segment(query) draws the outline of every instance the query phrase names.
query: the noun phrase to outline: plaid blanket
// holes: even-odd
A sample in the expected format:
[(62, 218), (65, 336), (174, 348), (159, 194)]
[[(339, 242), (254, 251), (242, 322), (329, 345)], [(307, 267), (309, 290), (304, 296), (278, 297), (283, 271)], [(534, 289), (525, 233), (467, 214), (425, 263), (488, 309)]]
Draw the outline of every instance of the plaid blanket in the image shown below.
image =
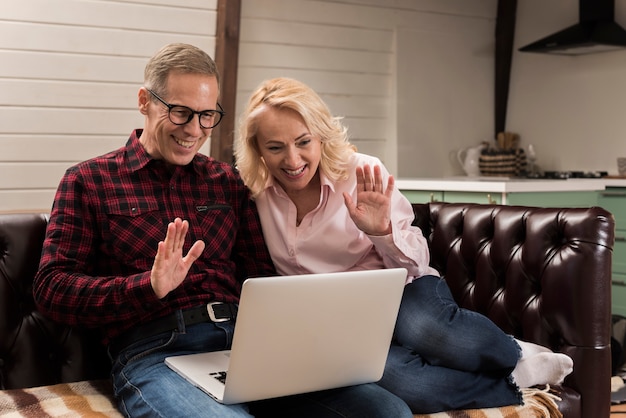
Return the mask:
[(22, 389), (17, 389), (0, 391), (0, 418), (35, 418), (60, 417), (66, 418), (91, 417), (122, 417), (113, 403), (111, 383), (105, 380), (99, 381), (85, 381)]
[(556, 401), (560, 399), (548, 386), (544, 389), (530, 388), (522, 390), (523, 400), (523, 405), (504, 406), (499, 408), (477, 409), (458, 411), (451, 411), (432, 414), (416, 414), (413, 418), (563, 418), (562, 414), (558, 409)]
[[(0, 391), (0, 418), (33, 418), (61, 417), (65, 418), (92, 417), (97, 417), (101, 418), (122, 416), (117, 410), (113, 401), (110, 381), (84, 381), (31, 388)], [(524, 406), (511, 406), (478, 410), (455, 411), (424, 415), (415, 415), (415, 418), (562, 418), (562, 414), (558, 410), (555, 402), (558, 398), (548, 388), (544, 390), (534, 389), (527, 389), (523, 390)]]

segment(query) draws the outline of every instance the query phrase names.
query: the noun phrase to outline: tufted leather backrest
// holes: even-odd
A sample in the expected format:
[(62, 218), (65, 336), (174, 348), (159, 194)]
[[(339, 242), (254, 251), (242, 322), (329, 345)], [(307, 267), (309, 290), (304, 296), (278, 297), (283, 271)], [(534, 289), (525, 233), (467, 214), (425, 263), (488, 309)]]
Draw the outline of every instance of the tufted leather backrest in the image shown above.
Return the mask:
[(566, 380), (562, 388), (560, 409), (567, 418), (609, 417), (610, 402), (611, 353), (610, 348), (611, 322), (611, 263), (614, 240), (614, 219), (610, 213), (601, 208), (573, 208), (567, 209), (465, 204), (432, 203), (414, 206), (416, 217), (414, 224), (421, 227), (430, 244), (432, 265), (444, 276), (459, 304), (488, 316), (505, 331), (521, 339), (538, 343), (567, 354), (574, 360), (574, 371)]
[[(614, 218), (602, 208), (569, 209), (463, 204), (431, 203), (414, 205), (415, 221), (430, 241), (432, 264), (446, 279), (459, 305), (486, 314), (504, 330), (522, 339), (535, 342), (570, 355), (574, 361), (574, 371), (562, 386), (560, 409), (566, 418), (608, 417), (610, 404), (611, 259), (614, 240)], [(32, 283), (38, 264), (47, 221), (46, 215), (28, 214), (0, 214), (0, 389), (11, 389), (106, 377), (110, 366), (97, 334), (55, 324), (35, 310), (32, 293)]]
[(0, 214), (0, 389), (8, 389), (30, 387), (106, 376), (109, 362), (94, 333), (58, 325), (43, 316), (36, 310), (32, 294), (32, 282), (38, 266), (48, 218), (42, 214)]

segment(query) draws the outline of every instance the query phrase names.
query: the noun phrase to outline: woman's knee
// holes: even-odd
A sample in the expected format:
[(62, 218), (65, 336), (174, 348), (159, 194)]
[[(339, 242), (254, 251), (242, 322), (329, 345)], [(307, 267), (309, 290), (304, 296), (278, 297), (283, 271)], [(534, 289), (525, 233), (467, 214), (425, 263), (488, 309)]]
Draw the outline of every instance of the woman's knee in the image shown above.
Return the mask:
[(426, 335), (436, 336), (442, 333), (449, 319), (455, 317), (459, 308), (453, 299), (444, 281), (436, 276), (423, 276), (405, 287), (399, 312), (396, 330), (398, 334), (408, 333), (417, 334), (422, 338)]

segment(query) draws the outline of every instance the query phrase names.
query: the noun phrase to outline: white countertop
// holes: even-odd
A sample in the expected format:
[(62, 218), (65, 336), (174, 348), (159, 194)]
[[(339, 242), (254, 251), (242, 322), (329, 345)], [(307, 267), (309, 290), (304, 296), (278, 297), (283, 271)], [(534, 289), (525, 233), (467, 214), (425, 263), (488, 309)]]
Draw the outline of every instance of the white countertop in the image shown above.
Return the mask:
[(626, 179), (583, 179), (579, 178), (561, 179), (532, 179), (497, 177), (477, 177), (460, 176), (456, 177), (424, 178), (399, 178), (394, 182), (399, 190), (427, 190), (452, 191), (506, 193), (513, 192), (540, 192), (563, 191), (592, 191), (603, 190), (607, 187), (626, 187)]

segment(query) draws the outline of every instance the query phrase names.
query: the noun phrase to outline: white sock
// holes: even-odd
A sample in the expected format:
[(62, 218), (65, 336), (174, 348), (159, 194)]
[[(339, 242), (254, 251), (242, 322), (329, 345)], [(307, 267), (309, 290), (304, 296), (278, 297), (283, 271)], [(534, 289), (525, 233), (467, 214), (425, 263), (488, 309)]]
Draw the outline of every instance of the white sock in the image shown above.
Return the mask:
[(520, 340), (516, 338), (515, 339), (521, 349), (521, 359), (543, 352), (553, 352), (549, 348), (533, 343), (525, 341)]
[(520, 388), (526, 388), (538, 385), (548, 384), (553, 385), (558, 385), (562, 383), (565, 377), (573, 371), (573, 360), (567, 355), (560, 353), (554, 353), (549, 351), (547, 352), (543, 351), (520, 359), (511, 375)]

